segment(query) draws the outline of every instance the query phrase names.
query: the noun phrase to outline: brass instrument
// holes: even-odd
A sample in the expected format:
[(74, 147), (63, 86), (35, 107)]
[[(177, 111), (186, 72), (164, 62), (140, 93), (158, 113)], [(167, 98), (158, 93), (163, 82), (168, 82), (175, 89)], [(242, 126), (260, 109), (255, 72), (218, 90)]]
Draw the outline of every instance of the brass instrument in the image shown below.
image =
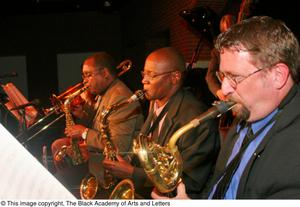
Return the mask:
[[(52, 96), (50, 99), (51, 103), (53, 107), (49, 109), (46, 109), (46, 111), (50, 111), (55, 110), (57, 111), (61, 109), (63, 104), (66, 99), (77, 91), (84, 87), (84, 84), (81, 82), (77, 84), (73, 86), (72, 86), (64, 92), (59, 95), (52, 94)], [(123, 61), (117, 66), (118, 71), (119, 70), (121, 71), (116, 75), (119, 77), (129, 70), (132, 66), (132, 61), (128, 59)], [(79, 93), (78, 95), (80, 95)]]
[[(75, 93), (79, 90), (84, 87), (83, 81), (71, 87), (67, 90), (59, 95), (52, 94), (52, 97), (50, 99), (52, 106), (57, 110), (61, 108), (67, 98), (68, 97)], [(75, 98), (74, 96), (73, 98)]]
[[(139, 90), (127, 100), (123, 102), (109, 106), (101, 113), (101, 127), (100, 131), (102, 139), (104, 142), (104, 147), (103, 154), (105, 158), (114, 161), (116, 160), (117, 152), (115, 147), (110, 137), (108, 127), (109, 125), (108, 121), (108, 117), (112, 112), (117, 110), (123, 107), (128, 104), (135, 102), (139, 100), (144, 99), (144, 92), (141, 90)], [(98, 183), (97, 178), (93, 175), (87, 175), (82, 181), (80, 187), (80, 194), (82, 199), (92, 199), (96, 196), (98, 189)], [(104, 170), (104, 180), (99, 184), (106, 190), (110, 188), (116, 184), (117, 180), (108, 170)]]
[[(77, 144), (78, 140), (72, 139), (71, 140), (71, 145), (69, 146), (63, 145), (60, 150), (57, 151), (54, 156), (54, 160), (58, 162), (62, 161), (62, 160), (67, 158), (67, 157), (71, 159), (73, 165), (79, 165), (85, 162), (84, 158), (82, 157), (78, 143)], [(64, 102), (63, 106), (63, 110), (65, 114), (66, 122), (66, 127), (72, 126), (75, 125), (71, 112), (71, 108), (70, 106), (71, 102), (74, 98), (82, 93), (88, 89), (87, 87), (81, 87), (83, 88), (79, 89), (72, 94), (67, 96)]]
[(110, 199), (134, 199), (135, 195), (135, 190), (133, 182), (129, 179), (125, 179), (118, 183), (118, 184), (114, 189), (111, 194), (109, 198)]
[[(75, 125), (71, 112), (71, 104), (74, 99), (80, 96), (83, 92), (87, 91), (88, 88), (84, 86), (84, 82), (81, 82), (77, 84), (68, 89), (68, 90), (57, 96), (54, 93), (50, 99), (53, 106), (52, 108), (48, 109), (45, 110), (49, 112), (52, 111), (57, 111), (61, 110), (65, 113), (66, 121), (66, 127)], [(73, 165), (77, 165), (81, 164), (87, 160), (83, 160), (77, 140), (71, 139), (71, 150), (70, 147), (65, 145), (54, 155), (54, 160), (59, 162), (60, 161), (66, 158), (67, 156), (71, 158), (72, 162)], [(130, 69), (133, 63), (129, 60), (123, 60), (117, 67), (117, 69), (122, 70), (118, 73), (118, 77), (120, 76)]]
[(215, 103), (213, 107), (176, 131), (172, 136), (166, 146), (161, 146), (151, 141), (151, 138), (148, 137), (141, 134), (134, 142), (133, 151), (137, 154), (142, 165), (146, 173), (149, 178), (153, 183), (159, 192), (164, 193), (168, 193), (174, 190), (179, 182), (181, 177), (182, 171), (182, 159), (179, 151), (176, 145), (177, 140), (185, 133), (189, 130), (196, 127), (200, 124), (209, 119), (212, 119), (222, 115), (224, 113), (231, 109), (235, 104), (234, 102), (220, 102)]
[(118, 74), (117, 76), (119, 77), (129, 70), (132, 66), (132, 61), (128, 59), (127, 59), (123, 61), (117, 66), (117, 69), (121, 70)]

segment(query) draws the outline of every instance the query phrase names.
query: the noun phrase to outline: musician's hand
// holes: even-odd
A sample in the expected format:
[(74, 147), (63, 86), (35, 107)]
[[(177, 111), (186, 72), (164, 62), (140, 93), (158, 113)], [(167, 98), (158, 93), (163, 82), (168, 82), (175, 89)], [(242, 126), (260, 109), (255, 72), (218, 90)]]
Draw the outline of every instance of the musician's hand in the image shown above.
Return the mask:
[(122, 156), (117, 155), (117, 160), (119, 161), (112, 161), (108, 159), (104, 159), (103, 162), (103, 166), (108, 170), (115, 176), (121, 178), (131, 178), (134, 170), (134, 167), (121, 157)]
[(65, 129), (65, 134), (66, 136), (71, 138), (74, 139), (80, 139), (82, 135), (82, 134), (86, 128), (85, 126), (81, 125), (72, 125), (74, 126), (70, 126), (66, 128)]
[(72, 105), (71, 110), (72, 115), (77, 118), (81, 119), (83, 118), (85, 114), (84, 113), (83, 105), (81, 104), (77, 104), (79, 105)]
[(167, 197), (166, 196), (161, 194), (156, 188), (154, 188), (151, 194), (151, 197), (154, 199), (190, 199), (186, 193), (185, 184), (184, 186), (183, 182), (180, 182), (177, 187), (177, 194), (176, 196), (171, 198)]

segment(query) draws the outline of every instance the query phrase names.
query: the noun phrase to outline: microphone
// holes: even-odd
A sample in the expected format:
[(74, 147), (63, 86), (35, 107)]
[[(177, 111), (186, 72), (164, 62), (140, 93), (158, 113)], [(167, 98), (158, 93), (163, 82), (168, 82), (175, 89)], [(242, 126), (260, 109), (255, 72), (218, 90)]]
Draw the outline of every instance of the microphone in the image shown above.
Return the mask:
[(19, 75), (15, 72), (11, 72), (11, 73), (0, 75), (0, 79), (8, 78), (13, 77), (15, 77)]
[(34, 99), (34, 100), (25, 104), (21, 105), (18, 106), (10, 109), (11, 111), (16, 110), (24, 109), (25, 108), (29, 106), (35, 106), (40, 104), (40, 103), (39, 99)]

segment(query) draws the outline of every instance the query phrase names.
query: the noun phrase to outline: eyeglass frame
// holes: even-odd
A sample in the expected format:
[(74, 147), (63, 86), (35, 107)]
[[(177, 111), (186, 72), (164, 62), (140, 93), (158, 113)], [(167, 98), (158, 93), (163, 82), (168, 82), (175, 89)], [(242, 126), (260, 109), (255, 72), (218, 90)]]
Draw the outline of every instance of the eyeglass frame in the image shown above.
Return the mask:
[[(216, 76), (221, 84), (222, 84), (225, 78), (227, 78), (229, 81), (230, 85), (234, 88), (236, 88), (238, 85), (239, 84), (248, 78), (257, 73), (267, 68), (270, 68), (268, 67), (264, 68), (259, 68), (255, 71), (245, 76), (237, 75), (239, 76), (232, 77), (232, 75), (231, 74), (227, 74), (223, 72), (219, 71), (216, 71)], [(240, 77), (243, 79), (240, 80), (236, 80)], [(220, 75), (221, 73), (222, 75)], [(223, 79), (222, 77), (223, 76)]]
[(153, 80), (157, 77), (168, 74), (174, 72), (178, 71), (176, 70), (171, 70), (173, 71), (169, 71), (157, 74), (151, 75), (149, 74), (145, 74), (145, 71), (141, 71), (141, 75), (143, 79), (146, 77), (148, 77), (149, 80)]
[(99, 74), (102, 69), (103, 69), (105, 68), (101, 68), (97, 70), (93, 72), (92, 72), (85, 74), (87, 75), (83, 74), (81, 76), (83, 80), (87, 78), (90, 78), (94, 76)]

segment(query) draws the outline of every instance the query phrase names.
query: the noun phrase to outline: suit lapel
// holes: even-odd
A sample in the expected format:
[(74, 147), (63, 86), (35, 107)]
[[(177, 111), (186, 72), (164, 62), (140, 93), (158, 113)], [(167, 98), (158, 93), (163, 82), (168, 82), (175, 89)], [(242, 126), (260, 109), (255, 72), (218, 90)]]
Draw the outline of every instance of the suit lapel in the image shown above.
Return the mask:
[(151, 126), (151, 122), (153, 118), (153, 108), (154, 102), (152, 101), (151, 100), (149, 110), (147, 118), (144, 123), (140, 132), (142, 134), (146, 136), (148, 136), (148, 134), (145, 134), (149, 129)]
[(184, 96), (182, 90), (179, 90), (174, 96), (171, 104), (167, 113), (161, 129), (160, 132), (158, 139), (158, 143), (163, 146), (168, 142), (171, 136), (170, 132), (171, 134), (173, 128), (174, 122), (174, 120), (177, 114)]

